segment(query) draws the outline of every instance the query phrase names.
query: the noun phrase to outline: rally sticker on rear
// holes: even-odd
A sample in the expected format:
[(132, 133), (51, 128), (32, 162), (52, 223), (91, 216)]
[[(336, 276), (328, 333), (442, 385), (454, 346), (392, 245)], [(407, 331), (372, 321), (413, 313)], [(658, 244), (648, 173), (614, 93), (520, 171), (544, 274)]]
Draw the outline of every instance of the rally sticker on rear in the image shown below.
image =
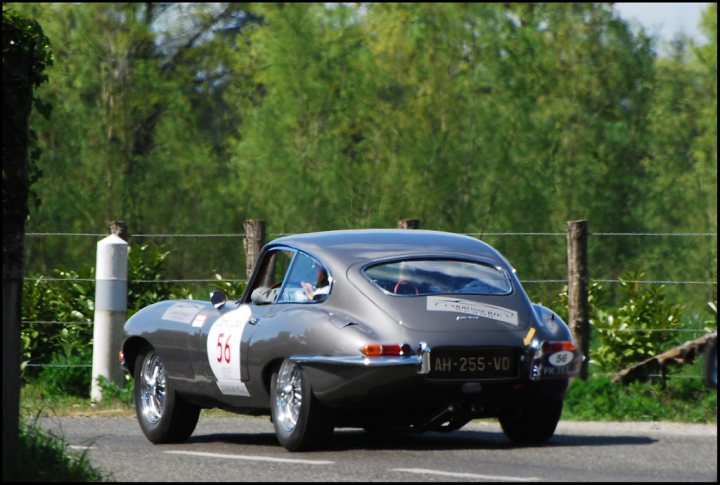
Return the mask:
[(505, 308), (473, 301), (469, 300), (436, 296), (427, 296), (427, 311), (438, 311), (462, 313), (480, 317), (488, 318), (510, 324), (515, 326), (519, 325), (518, 314), (516, 311)]
[(225, 314), (213, 323), (208, 335), (207, 346), (207, 357), (213, 373), (217, 380), (217, 385), (223, 394), (229, 395), (250, 396), (245, 384), (241, 380), (240, 366), (241, 366), (240, 352), (242, 332), (251, 315), (250, 306), (244, 305)]

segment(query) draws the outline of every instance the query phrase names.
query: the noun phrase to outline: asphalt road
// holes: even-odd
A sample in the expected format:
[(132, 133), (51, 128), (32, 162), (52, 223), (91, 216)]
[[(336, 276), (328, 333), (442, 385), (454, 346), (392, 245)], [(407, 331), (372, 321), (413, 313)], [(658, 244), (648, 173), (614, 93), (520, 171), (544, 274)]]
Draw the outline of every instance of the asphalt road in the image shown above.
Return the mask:
[(368, 434), (360, 430), (337, 429), (331, 446), (324, 452), (289, 453), (277, 443), (272, 425), (267, 418), (237, 417), (208, 417), (202, 416), (194, 433), (185, 444), (154, 445), (145, 439), (134, 417), (41, 417), (38, 424), (60, 436), (78, 453), (88, 452), (92, 464), (116, 481), (297, 481), (320, 482), (354, 481), (361, 482), (392, 481), (549, 481), (663, 482), (717, 481), (717, 427), (713, 425), (695, 425), (668, 423), (610, 423), (561, 421), (554, 437), (543, 446), (513, 447), (494, 421), (476, 421), (453, 433), (427, 433), (419, 435)]

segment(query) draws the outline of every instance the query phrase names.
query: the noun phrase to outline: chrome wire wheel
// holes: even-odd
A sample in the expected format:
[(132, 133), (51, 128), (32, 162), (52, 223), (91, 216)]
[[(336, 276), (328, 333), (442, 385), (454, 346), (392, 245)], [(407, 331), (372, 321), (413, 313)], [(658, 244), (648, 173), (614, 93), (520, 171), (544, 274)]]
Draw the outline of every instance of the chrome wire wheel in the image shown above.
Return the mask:
[(143, 361), (140, 378), (141, 383), (140, 396), (140, 411), (147, 421), (151, 424), (156, 424), (163, 416), (166, 404), (166, 376), (163, 364), (156, 352), (149, 352)]
[(298, 421), (303, 405), (303, 381), (300, 368), (294, 363), (286, 360), (281, 367), (278, 373), (275, 389), (274, 403), (276, 412), (276, 418), (279, 425), (287, 432), (292, 433), (297, 426)]

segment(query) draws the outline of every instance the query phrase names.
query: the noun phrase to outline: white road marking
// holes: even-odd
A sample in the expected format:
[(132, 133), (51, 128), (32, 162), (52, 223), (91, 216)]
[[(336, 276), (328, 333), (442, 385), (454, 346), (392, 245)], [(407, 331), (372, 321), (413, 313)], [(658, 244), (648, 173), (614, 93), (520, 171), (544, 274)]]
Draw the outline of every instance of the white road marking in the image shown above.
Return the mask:
[(245, 455), (235, 455), (204, 452), (178, 451), (164, 451), (164, 453), (173, 454), (178, 454), (209, 457), (218, 458), (235, 459), (251, 461), (264, 461), (286, 463), (304, 464), (313, 465), (331, 465), (335, 463), (334, 461), (314, 460), (292, 459), (261, 456)]
[(88, 450), (97, 448), (95, 446), (79, 445), (69, 445), (69, 449), (70, 448), (74, 450)]
[(415, 468), (398, 468), (390, 470), (393, 471), (411, 473), (421, 474), (438, 475), (456, 478), (504, 481), (540, 481), (541, 479), (533, 477), (521, 477), (499, 476), (468, 473), (448, 472), (444, 471)]

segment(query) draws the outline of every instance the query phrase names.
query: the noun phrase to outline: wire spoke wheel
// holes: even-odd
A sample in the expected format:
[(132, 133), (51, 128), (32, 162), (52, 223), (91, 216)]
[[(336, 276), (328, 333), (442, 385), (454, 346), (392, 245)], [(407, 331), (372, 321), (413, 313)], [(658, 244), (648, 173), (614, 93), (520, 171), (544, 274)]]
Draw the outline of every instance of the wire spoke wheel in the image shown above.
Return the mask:
[(137, 416), (141, 428), (148, 439), (155, 443), (183, 442), (193, 433), (199, 417), (200, 408), (187, 402), (175, 390), (172, 380), (168, 378), (164, 363), (157, 352), (152, 349), (147, 349), (145, 353), (141, 352), (136, 356), (135, 389), (134, 396)]
[(166, 402), (166, 376), (163, 363), (155, 352), (149, 352), (144, 360), (141, 371), (140, 379), (141, 383), (140, 396), (140, 402), (141, 412), (145, 417), (149, 423), (154, 424), (160, 420), (164, 413)]
[(324, 446), (330, 441), (334, 427), (334, 414), (332, 410), (322, 405), (315, 397), (308, 377), (305, 371), (301, 366), (290, 360), (285, 360), (280, 367), (271, 377), (270, 396), (270, 402), (272, 418), (278, 440), (285, 448), (291, 451), (307, 450)]
[(285, 361), (278, 374), (276, 387), (275, 400), (275, 405), (278, 412), (276, 416), (279, 425), (288, 432), (292, 433), (296, 429), (303, 403), (303, 381), (299, 367), (291, 361)]

